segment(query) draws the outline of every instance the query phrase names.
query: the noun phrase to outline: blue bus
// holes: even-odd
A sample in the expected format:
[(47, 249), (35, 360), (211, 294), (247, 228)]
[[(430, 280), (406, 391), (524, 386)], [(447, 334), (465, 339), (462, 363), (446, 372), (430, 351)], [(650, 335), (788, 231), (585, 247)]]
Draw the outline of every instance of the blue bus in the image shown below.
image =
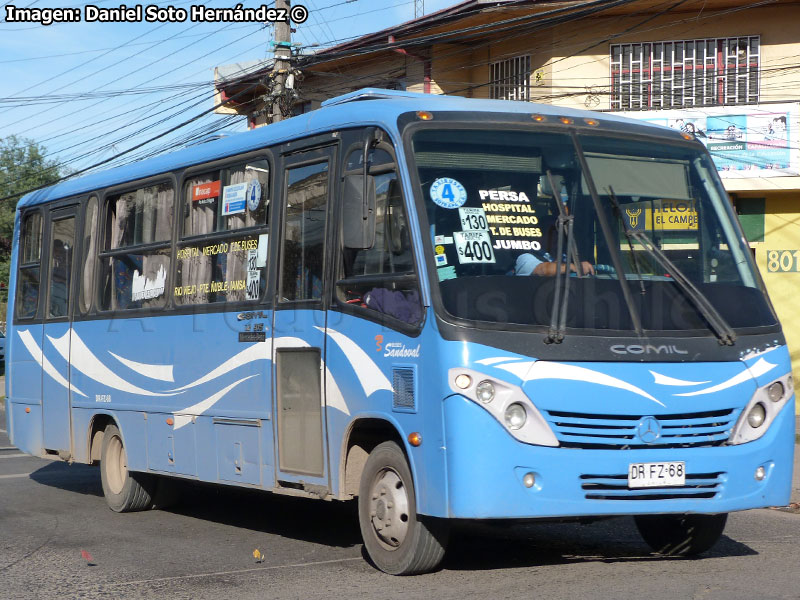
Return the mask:
[(488, 101), (367, 89), (329, 100), (321, 109), (264, 128), (66, 182), (26, 195), (17, 206), (10, 288), (6, 392), (7, 427), (14, 444), (31, 455), (99, 465), (105, 499), (114, 512), (165, 506), (178, 478), (253, 488), (283, 494), (341, 501), (356, 499), (365, 549), (376, 567), (391, 574), (422, 573), (441, 562), (453, 520), (589, 519), (631, 514), (646, 543), (660, 554), (693, 555), (709, 550), (723, 532), (728, 512), (788, 503), (792, 473), (795, 405), (789, 355), (781, 328), (721, 182), (706, 150), (692, 135), (614, 116), (522, 102)]

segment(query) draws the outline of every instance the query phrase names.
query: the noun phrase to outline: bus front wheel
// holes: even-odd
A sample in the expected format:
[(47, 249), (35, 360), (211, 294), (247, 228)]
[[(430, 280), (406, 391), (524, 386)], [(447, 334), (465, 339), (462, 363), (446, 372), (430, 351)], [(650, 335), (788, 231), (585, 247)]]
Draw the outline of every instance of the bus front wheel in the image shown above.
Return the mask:
[(368, 457), (361, 478), (358, 501), (359, 523), (366, 551), (376, 567), (387, 573), (395, 575), (409, 575), (429, 572), (438, 566), (444, 555), (447, 539), (447, 528), (441, 522), (418, 519), (416, 512), (415, 490), (407, 461), (401, 448), (395, 442), (384, 442), (376, 447)]
[(100, 469), (102, 487), (107, 504), (114, 512), (130, 512), (148, 509), (152, 506), (155, 481), (152, 477), (146, 474), (129, 472), (127, 468), (127, 456), (119, 429), (114, 425), (108, 425), (105, 429), (102, 444)]
[(692, 556), (700, 554), (708, 550), (718, 541), (722, 534), (727, 520), (727, 513), (712, 515), (691, 514), (677, 515), (641, 515), (634, 517), (636, 525), (644, 541), (657, 553), (669, 556)]

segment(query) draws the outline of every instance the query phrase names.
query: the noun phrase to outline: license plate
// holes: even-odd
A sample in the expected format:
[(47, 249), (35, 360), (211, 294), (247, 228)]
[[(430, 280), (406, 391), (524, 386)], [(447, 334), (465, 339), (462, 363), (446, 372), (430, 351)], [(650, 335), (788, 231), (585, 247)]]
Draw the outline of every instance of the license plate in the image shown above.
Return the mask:
[(681, 486), (685, 485), (685, 463), (681, 461), (669, 462), (635, 463), (629, 464), (628, 479), (628, 488), (641, 488), (664, 487)]

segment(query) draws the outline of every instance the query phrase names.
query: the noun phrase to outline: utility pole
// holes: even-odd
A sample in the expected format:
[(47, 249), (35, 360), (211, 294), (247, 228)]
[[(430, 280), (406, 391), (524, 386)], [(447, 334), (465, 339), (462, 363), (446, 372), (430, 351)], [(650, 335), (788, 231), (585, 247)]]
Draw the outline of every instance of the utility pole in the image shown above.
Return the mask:
[(424, 0), (414, 0), (414, 15), (415, 19), (424, 16)]
[[(286, 86), (291, 64), (291, 24), (288, 20), (276, 22), (274, 26), (274, 55), (272, 97), (272, 113), (270, 122), (274, 123), (282, 120), (288, 115), (284, 115), (283, 110), (286, 104)], [(275, 9), (284, 10), (287, 15), (290, 8), (290, 0), (275, 0)]]

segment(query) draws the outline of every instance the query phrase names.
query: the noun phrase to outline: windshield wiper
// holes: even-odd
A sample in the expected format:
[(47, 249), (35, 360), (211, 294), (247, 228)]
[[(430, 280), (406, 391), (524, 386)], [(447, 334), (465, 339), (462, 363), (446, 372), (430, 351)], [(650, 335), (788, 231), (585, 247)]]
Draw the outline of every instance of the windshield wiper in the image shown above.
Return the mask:
[(614, 237), (607, 217), (598, 195), (594, 180), (591, 173), (577, 133), (573, 131), (572, 136), (577, 155), (595, 210), (597, 219), (610, 254), (612, 264), (618, 276), (623, 296), (628, 307), (632, 324), (638, 336), (644, 337), (644, 334), (639, 313), (633, 299), (623, 267), (618, 244), (614, 242)]
[(661, 265), (695, 305), (719, 339), (721, 345), (734, 345), (737, 336), (725, 319), (707, 298), (663, 252), (648, 236), (641, 232), (630, 232), (631, 237), (637, 241), (651, 257)]
[(641, 292), (642, 296), (646, 294), (646, 292), (643, 279), (639, 268), (638, 259), (633, 247), (631, 232), (622, 214), (620, 205), (613, 190), (613, 186), (609, 186), (608, 191), (617, 216), (622, 224), (624, 233), (626, 237), (633, 262), (633, 266), (639, 280)]
[[(557, 249), (554, 299), (551, 314), (551, 323), (545, 343), (561, 343), (565, 335), (569, 297), (570, 275), (570, 264), (573, 264), (579, 277), (584, 275), (573, 236), (574, 219), (573, 215), (568, 214), (560, 195), (560, 187), (557, 191), (552, 171), (548, 169), (546, 173), (554, 199), (559, 212), (557, 220)], [(563, 300), (561, 300), (561, 283), (563, 252), (563, 242), (566, 241), (567, 251), (567, 259), (564, 269), (566, 271), (563, 294)], [(566, 240), (564, 232), (566, 225)]]

